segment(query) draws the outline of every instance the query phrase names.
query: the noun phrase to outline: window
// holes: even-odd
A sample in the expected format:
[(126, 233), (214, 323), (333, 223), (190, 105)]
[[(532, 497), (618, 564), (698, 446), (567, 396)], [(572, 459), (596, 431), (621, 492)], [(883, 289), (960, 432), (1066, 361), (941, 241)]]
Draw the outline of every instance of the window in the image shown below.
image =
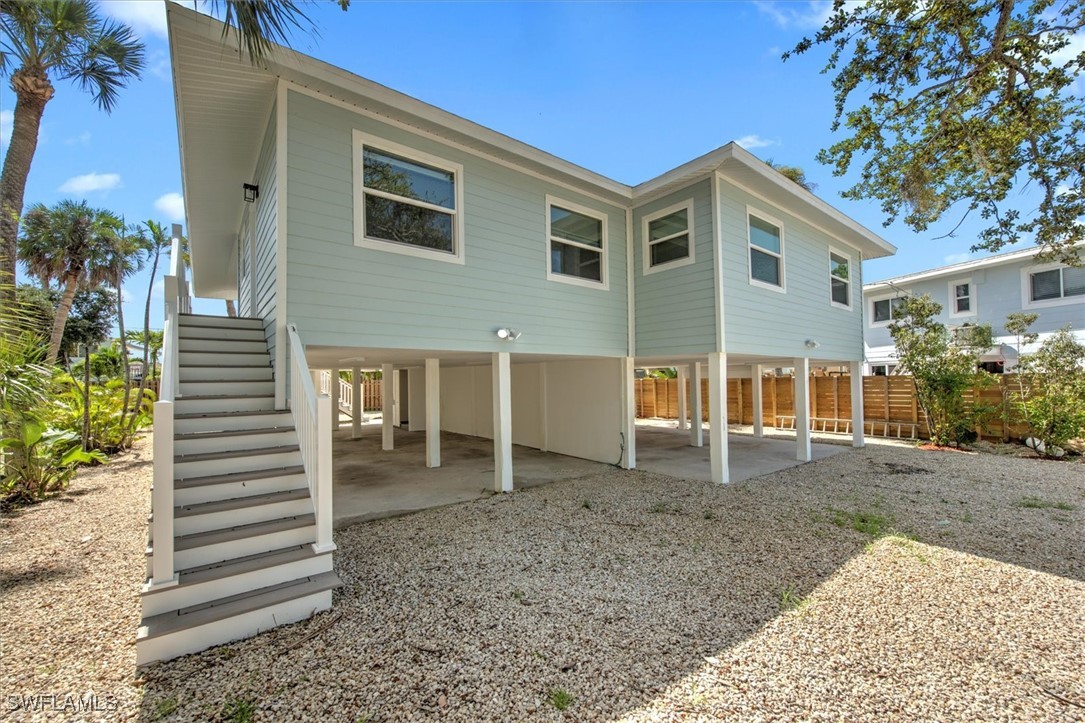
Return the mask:
[(1056, 302), (1069, 297), (1085, 295), (1085, 267), (1056, 267), (1028, 273), (1028, 299), (1030, 303), (1043, 302)]
[(749, 270), (751, 283), (778, 291), (784, 291), (783, 244), (783, 232), (781, 223), (748, 209), (748, 231), (750, 262)]
[(355, 245), (429, 258), (463, 263), (462, 189), (462, 166), (396, 144), (367, 136), (356, 130), (354, 134), (356, 196), (355, 201)]
[(871, 325), (886, 325), (892, 320), (898, 317), (904, 302), (905, 296), (899, 296), (872, 300)]
[(548, 250), (548, 264), (547, 277), (553, 280), (585, 286), (606, 288), (606, 218), (604, 214), (547, 196), (546, 223)]
[(694, 262), (693, 219), (693, 200), (686, 201), (645, 216), (643, 220), (644, 256), (643, 273), (648, 274), (667, 268), (673, 268), (687, 265)]
[(971, 279), (963, 279), (949, 282), (949, 312), (951, 317), (974, 316), (976, 312), (974, 300), (974, 287)]
[(871, 375), (876, 376), (889, 376), (894, 374), (896, 369), (897, 364), (877, 364), (871, 366)]
[(851, 305), (850, 296), (850, 257), (830, 249), (829, 260), (830, 293), (831, 303), (835, 306), (850, 309)]

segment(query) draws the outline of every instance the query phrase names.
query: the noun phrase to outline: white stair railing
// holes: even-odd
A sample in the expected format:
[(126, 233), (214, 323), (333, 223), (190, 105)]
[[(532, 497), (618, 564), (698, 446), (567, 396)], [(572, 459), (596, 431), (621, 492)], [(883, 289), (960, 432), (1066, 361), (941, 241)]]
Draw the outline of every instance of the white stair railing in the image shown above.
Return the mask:
[[(338, 381), (339, 385), (338, 398), (338, 409), (353, 415), (353, 391), (351, 383), (340, 378)], [(320, 393), (330, 395), (330, 385), (332, 375), (330, 371), (325, 370), (320, 372)]]
[(154, 404), (152, 520), (151, 538), (152, 551), (150, 587), (154, 588), (175, 585), (178, 581), (174, 561), (174, 403), (179, 395), (179, 314), (188, 312), (191, 307), (179, 226), (174, 225), (168, 274), (164, 278), (164, 295), (165, 299), (163, 345), (163, 358), (158, 399)]
[[(318, 554), (335, 550), (335, 545), (332, 539), (332, 500), (331, 397), (326, 393), (318, 395), (312, 374), (309, 369), (302, 344), (295, 325), (288, 323), (290, 380), (290, 407), (299, 441), (302, 460), (308, 482), (316, 519), (316, 541), (313, 547)], [(321, 378), (320, 387), (326, 386)]]

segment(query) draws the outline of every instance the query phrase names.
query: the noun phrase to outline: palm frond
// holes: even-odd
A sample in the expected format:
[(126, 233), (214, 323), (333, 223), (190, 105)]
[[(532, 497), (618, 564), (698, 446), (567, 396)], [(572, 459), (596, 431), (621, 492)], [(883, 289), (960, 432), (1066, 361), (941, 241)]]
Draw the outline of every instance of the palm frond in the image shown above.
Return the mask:
[[(295, 0), (278, 0), (272, 3), (261, 0), (223, 0), (224, 7), (223, 18), (225, 25), (223, 32), (224, 40), (232, 32), (237, 32), (242, 49), (254, 65), (262, 64), (272, 52), (275, 45), (289, 45), (289, 34), (294, 30), (314, 31), (313, 23)], [(211, 0), (212, 11), (217, 10), (219, 0)]]

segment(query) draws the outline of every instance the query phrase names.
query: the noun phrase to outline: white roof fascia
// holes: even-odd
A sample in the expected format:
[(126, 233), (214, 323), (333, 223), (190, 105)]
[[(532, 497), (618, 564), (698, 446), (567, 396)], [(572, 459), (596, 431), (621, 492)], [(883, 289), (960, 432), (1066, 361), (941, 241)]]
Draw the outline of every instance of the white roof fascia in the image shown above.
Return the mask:
[(864, 291), (878, 289), (882, 287), (909, 283), (946, 276), (952, 276), (971, 271), (1015, 262), (1033, 257), (1041, 251), (1040, 247), (1035, 247), (994, 255), (979, 259), (959, 263), (869, 283), (863, 286)]

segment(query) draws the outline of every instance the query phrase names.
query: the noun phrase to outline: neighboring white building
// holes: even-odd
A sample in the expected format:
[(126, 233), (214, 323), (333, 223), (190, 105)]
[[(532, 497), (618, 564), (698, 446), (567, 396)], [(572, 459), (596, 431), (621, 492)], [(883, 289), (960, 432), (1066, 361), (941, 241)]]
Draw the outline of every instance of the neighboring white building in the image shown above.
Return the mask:
[(1015, 312), (1037, 313), (1038, 318), (1031, 328), (1040, 335), (1035, 345), (1027, 346), (1023, 351), (1032, 351), (1054, 332), (1069, 325), (1079, 340), (1085, 343), (1085, 266), (1071, 267), (1058, 263), (1037, 263), (1035, 257), (1038, 249), (1034, 247), (897, 277), (864, 285), (864, 339), (866, 350), (866, 373), (875, 375), (892, 374), (896, 367), (895, 348), (888, 329), (894, 305), (906, 296), (928, 295), (944, 307), (939, 319), (951, 329), (968, 324), (990, 324), (997, 344), (982, 360), (994, 372), (1009, 370), (1017, 361), (1017, 339), (1005, 330), (1006, 315)]

